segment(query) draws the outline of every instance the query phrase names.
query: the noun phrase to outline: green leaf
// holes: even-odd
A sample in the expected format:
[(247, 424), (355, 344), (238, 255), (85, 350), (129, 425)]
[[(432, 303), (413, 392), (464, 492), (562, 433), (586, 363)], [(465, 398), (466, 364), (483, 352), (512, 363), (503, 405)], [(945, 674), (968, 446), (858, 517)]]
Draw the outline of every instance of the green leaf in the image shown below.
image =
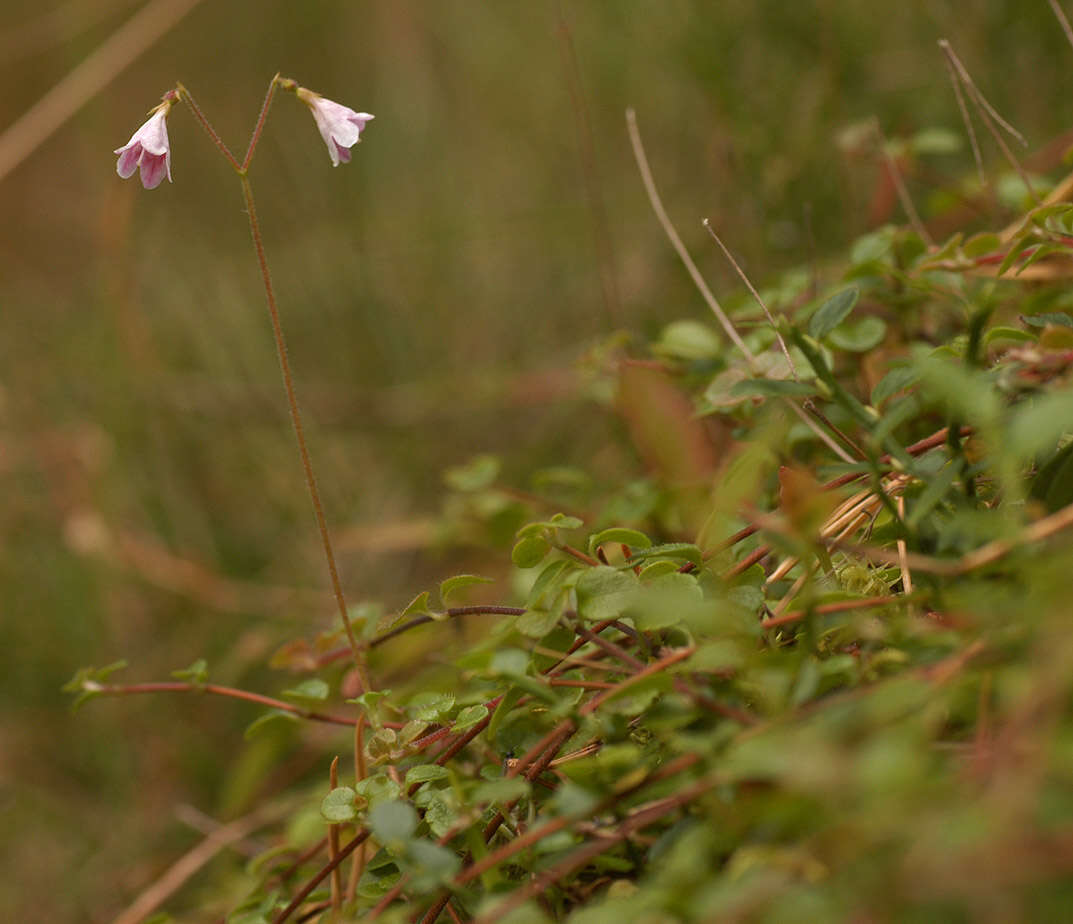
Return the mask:
[(745, 379), (733, 385), (728, 392), (732, 396), (807, 396), (815, 394), (818, 389), (814, 384), (784, 379)]
[(1061, 253), (1068, 254), (1070, 249), (1068, 245), (1056, 243), (1045, 243), (1036, 247), (1032, 252), (1018, 268), (1015, 275), (1019, 275), (1024, 272), (1027, 268), (1046, 257), (1056, 253)]
[(1068, 216), (1073, 210), (1073, 204), (1066, 202), (1062, 202), (1040, 206), (1031, 210), (1026, 217), (1030, 221), (1040, 227), (1046, 227), (1048, 219)]
[(992, 427), (997, 424), (1001, 408), (998, 396), (985, 375), (968, 369), (957, 363), (932, 355), (919, 361), (916, 365), (921, 377), (921, 385), (925, 392), (968, 422), (984, 427)]
[(550, 549), (549, 542), (541, 535), (529, 535), (518, 540), (512, 549), (511, 556), (513, 563), (520, 568), (530, 568), (539, 564), (546, 556)]
[(1009, 244), (1009, 248), (997, 271), (997, 276), (1001, 277), (1016, 263), (1026, 257), (1026, 249), (1038, 243), (1040, 238), (1035, 230), (1028, 230), (1018, 236)]
[(458, 814), (452, 808), (450, 803), (440, 795), (441, 790), (428, 788), (419, 791), (415, 797), (415, 801), (421, 799), (424, 810), (424, 820), (433, 835), (438, 838), (442, 838), (458, 821)]
[(378, 803), (370, 808), (368, 815), (368, 824), (377, 841), (393, 853), (404, 845), (415, 833), (419, 819), (416, 811), (410, 803), (402, 800), (392, 800)]
[(385, 802), (390, 802), (396, 800), (401, 796), (402, 790), (399, 784), (382, 772), (368, 777), (358, 782), (354, 788), (357, 794), (365, 799), (371, 807)]
[(625, 545), (635, 549), (648, 549), (652, 544), (648, 536), (637, 530), (618, 527), (612, 527), (593, 534), (589, 539), (588, 548), (590, 554), (594, 554), (597, 547), (605, 543), (613, 543)]
[(919, 371), (912, 367), (899, 367), (891, 370), (875, 385), (870, 398), (871, 404), (877, 407), (896, 393), (911, 386), (919, 380)]
[(440, 598), (445, 606), (452, 595), (468, 587), (480, 584), (487, 584), (494, 583), (493, 579), (470, 574), (459, 574), (444, 580), (439, 587)]
[(530, 608), (517, 618), (515, 622), (515, 628), (522, 634), (529, 638), (536, 639), (542, 638), (550, 632), (559, 621), (562, 615), (561, 610), (545, 610)]
[(87, 667), (80, 668), (71, 680), (61, 688), (63, 692), (76, 693), (76, 697), (70, 708), (73, 713), (88, 701), (106, 692), (103, 688), (109, 676), (114, 673), (127, 667), (128, 661), (120, 660), (101, 668)]
[(377, 691), (369, 691), (353, 698), (346, 699), (345, 703), (360, 706), (371, 718), (375, 718), (379, 708), (379, 704), (390, 694), (391, 690), (381, 690)]
[(1055, 453), (1040, 469), (1032, 484), (1030, 493), (1031, 497), (1043, 503), (1049, 512), (1055, 512), (1073, 502), (1073, 441)]
[(514, 647), (504, 647), (495, 651), (489, 663), (489, 672), (496, 675), (510, 677), (521, 677), (527, 675), (529, 664), (529, 654), (520, 648)]
[(805, 335), (797, 328), (783, 324), (782, 328), (785, 336), (789, 337), (805, 355), (819, 379), (828, 387), (834, 397), (859, 423), (870, 429), (875, 424), (875, 412), (864, 407), (859, 400), (846, 389), (839, 379), (835, 377), (822, 352), (819, 344)]
[(1018, 458), (1026, 460), (1034, 457), (1043, 451), (1053, 449), (1060, 436), (1073, 430), (1073, 389), (1057, 390), (1031, 399), (1013, 408), (1005, 430), (1004, 448)]
[(643, 567), (638, 575), (639, 581), (643, 584), (651, 583), (654, 580), (665, 575), (679, 572), (679, 565), (675, 561), (668, 559), (658, 559), (647, 564)]
[(519, 686), (510, 686), (495, 708), (485, 734), (486, 739), (494, 741), (503, 722), (508, 714), (525, 693)]
[(425, 839), (417, 839), (410, 842), (407, 853), (413, 887), (416, 891), (426, 891), (446, 884), (458, 871), (461, 865), (461, 858), (449, 848)]
[(409, 714), (416, 719), (431, 722), (441, 721), (453, 708), (455, 704), (455, 694), (427, 690), (418, 693), (411, 698), (407, 704), (406, 709)]
[(1030, 333), (1017, 328), (1002, 326), (997, 326), (988, 329), (983, 339), (984, 346), (989, 346), (992, 342), (1003, 340), (1019, 342), (1028, 341), (1035, 341), (1036, 336)]
[(207, 663), (205, 659), (198, 659), (187, 668), (170, 672), (171, 676), (180, 680), (186, 680), (197, 686), (202, 686), (208, 681), (208, 674)]
[(836, 294), (822, 304), (809, 320), (808, 334), (817, 340), (821, 340), (847, 317), (855, 305), (860, 291), (855, 287), (851, 287)]
[(120, 659), (109, 664), (99, 669), (96, 673), (96, 679), (100, 682), (104, 682), (113, 674), (129, 667), (129, 662), (124, 659)]
[(331, 790), (324, 798), (321, 803), (320, 812), (324, 820), (332, 824), (346, 823), (357, 817), (357, 812), (354, 802), (356, 794), (355, 789), (344, 786)]
[(910, 146), (915, 154), (922, 155), (954, 154), (961, 150), (962, 141), (959, 135), (945, 128), (929, 128), (916, 133), (910, 140)]
[(614, 619), (621, 615), (632, 600), (639, 585), (635, 576), (630, 572), (624, 572), (608, 566), (599, 566), (585, 571), (580, 577), (576, 586), (579, 616), (583, 619), (592, 622)]
[(471, 493), (487, 488), (493, 483), (498, 476), (501, 465), (500, 460), (496, 456), (485, 454), (476, 456), (463, 465), (450, 468), (444, 473), (444, 479), (448, 486), (457, 491)]
[(696, 544), (677, 542), (660, 544), (645, 550), (638, 551), (632, 556), (630, 561), (631, 565), (661, 559), (667, 559), (690, 562), (699, 567), (703, 564), (703, 554)]
[(412, 767), (406, 773), (405, 781), (408, 787), (414, 784), (418, 784), (447, 778), (449, 774), (445, 767), (435, 764), (425, 764)]
[(895, 228), (890, 225), (885, 225), (858, 238), (851, 247), (850, 254), (850, 261), (855, 266), (878, 264), (889, 255), (893, 247)]
[(679, 320), (672, 322), (665, 327), (658, 342), (653, 345), (654, 351), (664, 356), (686, 360), (699, 360), (719, 357), (722, 351), (721, 337), (709, 326), (695, 320)]
[(416, 596), (399, 614), (396, 622), (406, 617), (422, 615), (427, 615), (435, 617), (437, 614), (433, 613), (430, 607), (430, 595), (429, 591), (423, 591)]
[(911, 504), (907, 521), (910, 527), (915, 529), (932, 510), (946, 495), (961, 473), (958, 465), (950, 461), (928, 481), (924, 490), (915, 501)]
[(484, 720), (488, 714), (488, 708), (482, 704), (477, 704), (462, 708), (453, 721), (452, 725), (453, 731), (461, 731), (471, 727)]
[(568, 516), (561, 513), (556, 513), (550, 519), (541, 521), (534, 521), (524, 525), (516, 533), (516, 538), (522, 538), (526, 536), (543, 534), (550, 530), (557, 530), (561, 529), (570, 530), (578, 528), (583, 525), (583, 521), (576, 517)]
[(277, 724), (281, 721), (289, 723), (297, 723), (299, 720), (297, 716), (292, 713), (281, 710), (272, 710), (260, 716), (246, 727), (243, 735), (245, 740), (249, 740), (269, 725)]
[(501, 805), (526, 797), (531, 794), (531, 783), (520, 777), (513, 777), (500, 779), (478, 785), (472, 792), (471, 797), (474, 802), (481, 803), (495, 803)]
[(330, 693), (330, 688), (327, 682), (319, 678), (311, 678), (304, 681), (297, 686), (283, 691), (281, 695), (285, 698), (294, 702), (305, 704), (320, 703), (325, 701)]
[(1021, 315), (1020, 318), (1022, 322), (1031, 327), (1043, 327), (1052, 325), (1069, 327), (1073, 327), (1073, 316), (1063, 312), (1061, 313), (1043, 313), (1031, 315)]
[(965, 256), (974, 259), (998, 251), (1002, 245), (1000, 236), (992, 232), (982, 232), (973, 235), (967, 239), (961, 249)]
[(413, 742), (424, 733), (431, 723), (422, 719), (412, 719), (404, 724), (402, 728), (398, 730), (398, 740), (400, 744), (405, 745)]
[(689, 619), (691, 613), (703, 599), (703, 594), (694, 575), (675, 572), (657, 578), (643, 586), (630, 609), (630, 615), (638, 631), (654, 631), (668, 627)]
[(862, 353), (872, 349), (881, 343), (886, 338), (887, 326), (883, 319), (873, 316), (866, 316), (854, 322), (845, 323), (832, 330), (828, 336), (828, 342), (834, 347), (848, 351)]
[(527, 606), (535, 608), (548, 608), (548, 598), (552, 598), (558, 593), (564, 582), (564, 577), (575, 572), (579, 569), (571, 560), (561, 559), (551, 563), (544, 568), (533, 583), (527, 599)]

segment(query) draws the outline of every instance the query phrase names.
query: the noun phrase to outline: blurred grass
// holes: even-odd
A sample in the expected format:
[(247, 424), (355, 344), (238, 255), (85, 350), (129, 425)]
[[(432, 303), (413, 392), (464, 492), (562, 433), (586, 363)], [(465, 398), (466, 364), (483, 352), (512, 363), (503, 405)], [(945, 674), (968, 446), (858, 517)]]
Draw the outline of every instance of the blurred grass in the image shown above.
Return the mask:
[[(7, 502), (0, 507), (1, 667), (8, 720), (0, 730), (1, 905), (21, 921), (106, 921), (196, 836), (173, 819), (178, 801), (227, 814), (248, 808), (251, 792), (222, 794), (219, 779), (280, 746), (235, 743), (250, 710), (191, 699), (98, 702), (72, 720), (58, 687), (81, 665), (129, 657), (139, 678), (161, 677), (203, 655), (221, 682), (284, 686), (259, 666), (281, 641), (329, 626), (332, 609), (307, 593), (271, 607), (252, 589), (231, 606), (211, 605), (212, 579), (323, 591), (324, 570), (295, 455), (237, 183), (185, 111), (171, 118), (174, 182), (150, 193), (116, 178), (111, 150), (124, 142), (159, 96), (181, 78), (232, 147), (242, 150), (269, 78), (277, 71), (376, 117), (350, 165), (333, 171), (307, 113), (287, 97), (278, 101), (251, 173), (329, 518), (343, 541), (342, 570), (353, 599), (378, 598), (397, 606), (450, 568), (420, 545), (379, 554), (353, 538), (424, 520), (439, 505), (441, 469), (482, 451), (503, 453), (513, 474), (541, 463), (583, 461), (615, 438), (618, 424), (562, 386), (562, 375), (586, 346), (615, 328), (644, 329), (706, 312), (652, 219), (625, 139), (623, 109), (634, 105), (668, 210), (717, 293), (736, 286), (699, 225), (707, 215), (757, 280), (836, 249), (867, 228), (872, 165), (846, 162), (835, 142), (844, 126), (877, 113), (888, 136), (960, 123), (935, 40), (947, 36), (991, 100), (1038, 148), (1069, 126), (1073, 101), (1061, 91), (1073, 57), (1044, 3), (687, 2), (562, 4), (587, 106), (611, 263), (622, 303), (606, 306), (558, 5), (226, 1), (200, 5), (0, 185), (0, 465)], [(55, 12), (41, 39), (8, 48), (0, 124), (9, 126), (133, 11), (128, 1), (7, 2), (0, 14), (0, 38)], [(122, 539), (201, 565), (180, 594), (108, 562)], [(161, 575), (182, 573), (165, 558)]]

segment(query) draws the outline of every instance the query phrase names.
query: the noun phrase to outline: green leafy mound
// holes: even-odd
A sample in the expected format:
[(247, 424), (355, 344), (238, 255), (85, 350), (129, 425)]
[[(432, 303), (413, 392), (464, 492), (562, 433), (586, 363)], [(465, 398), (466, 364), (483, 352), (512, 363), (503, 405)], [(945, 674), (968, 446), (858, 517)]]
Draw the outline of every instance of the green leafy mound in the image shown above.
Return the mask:
[[(492, 541), (501, 563), (512, 545), (511, 582), (458, 574), (393, 615), (354, 610), (374, 676), (393, 648), (421, 637), (390, 690), (354, 691), (341, 634), (285, 646), (274, 663), (302, 674), (278, 699), (217, 686), (203, 661), (158, 684), (117, 685), (113, 666), (80, 672), (68, 687), (79, 697), (170, 690), (237, 697), (269, 707), (249, 733), (301, 722), (341, 731), (322, 740), (326, 755), (351, 754), (331, 776), (270, 797), (252, 825), (271, 846), (244, 867), (222, 874), (191, 920), (216, 912), (243, 924), (319, 919), (366, 921), (620, 921), (1061, 920), (1073, 903), (1073, 634), (1070, 630), (1073, 508), (1073, 328), (1067, 285), (1073, 206), (1036, 208), (1009, 236), (983, 235), (930, 247), (916, 232), (886, 227), (855, 243), (847, 265), (825, 293), (798, 272), (763, 296), (778, 318), (785, 354), (769, 324), (742, 324), (753, 361), (726, 352), (713, 330), (695, 321), (674, 322), (649, 346), (610, 344), (589, 356), (587, 386), (611, 399), (649, 474), (543, 470), (523, 493), (501, 483), (497, 461), (485, 456), (452, 473), (443, 529), (461, 541)], [(463, 646), (452, 642), (454, 623), (477, 620), (481, 630)], [(752, 309), (743, 299), (731, 312), (741, 322)]]

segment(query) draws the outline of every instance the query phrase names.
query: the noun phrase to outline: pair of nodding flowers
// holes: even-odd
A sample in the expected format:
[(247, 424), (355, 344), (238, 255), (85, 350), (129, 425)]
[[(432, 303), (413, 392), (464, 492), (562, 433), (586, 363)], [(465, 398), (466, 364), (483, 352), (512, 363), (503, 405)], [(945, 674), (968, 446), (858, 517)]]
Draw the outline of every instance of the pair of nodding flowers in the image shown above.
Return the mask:
[[(166, 119), (179, 94), (175, 90), (166, 95), (164, 101), (152, 111), (150, 117), (132, 136), (127, 144), (112, 153), (118, 154), (117, 173), (125, 180), (140, 168), (141, 182), (146, 189), (153, 189), (160, 184), (166, 175), (171, 183), (171, 154)], [(328, 150), (333, 166), (351, 161), (351, 146), (360, 141), (360, 134), (374, 115), (354, 111), (290, 81), (277, 79), (285, 89), (293, 89), (296, 94), (309, 108)]]

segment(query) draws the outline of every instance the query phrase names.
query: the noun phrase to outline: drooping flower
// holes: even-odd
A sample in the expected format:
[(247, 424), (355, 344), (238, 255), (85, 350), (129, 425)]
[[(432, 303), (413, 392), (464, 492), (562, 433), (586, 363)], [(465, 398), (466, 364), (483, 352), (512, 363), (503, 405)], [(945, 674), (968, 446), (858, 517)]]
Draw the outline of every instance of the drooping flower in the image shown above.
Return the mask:
[(114, 151), (118, 155), (117, 172), (120, 177), (129, 179), (140, 166), (140, 181), (146, 189), (156, 188), (166, 175), (171, 183), (170, 158), (170, 144), (167, 132), (166, 120), (171, 104), (166, 103), (158, 107), (151, 116), (132, 136), (126, 145)]
[(360, 135), (368, 121), (372, 120), (375, 116), (362, 112), (356, 112), (345, 106), (325, 98), (314, 92), (303, 87), (298, 87), (295, 95), (309, 106), (320, 133), (328, 148), (333, 166), (338, 166), (341, 162), (345, 163), (351, 160), (351, 147), (360, 142)]

